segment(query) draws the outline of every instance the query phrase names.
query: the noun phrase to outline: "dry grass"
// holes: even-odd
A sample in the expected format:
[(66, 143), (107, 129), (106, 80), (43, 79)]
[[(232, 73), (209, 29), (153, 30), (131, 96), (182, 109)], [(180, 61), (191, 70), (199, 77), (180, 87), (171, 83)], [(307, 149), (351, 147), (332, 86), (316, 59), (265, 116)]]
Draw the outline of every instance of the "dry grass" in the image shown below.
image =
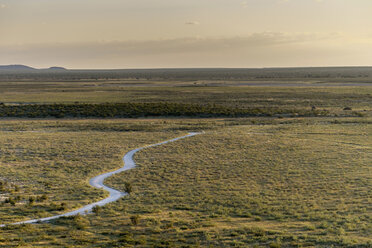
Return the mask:
[[(110, 178), (106, 183), (123, 191), (125, 182), (131, 182), (134, 192), (128, 197), (106, 206), (96, 215), (62, 219), (49, 224), (14, 226), (0, 229), (0, 247), (132, 247), (238, 247), (261, 246), (304, 247), (308, 246), (325, 247), (336, 246), (371, 247), (371, 169), (370, 164), (372, 151), (370, 119), (257, 119), (215, 120), (188, 119), (126, 120), (4, 121), (0, 123), (0, 162), (0, 175), (21, 188), (16, 192), (6, 192), (10, 194), (26, 196), (48, 194), (48, 200), (29, 206), (20, 202), (13, 206), (6, 204), (0, 206), (0, 223), (59, 212), (50, 208), (52, 201), (66, 202), (68, 210), (103, 196), (103, 193), (88, 187), (87, 180), (92, 176), (121, 166), (121, 156), (130, 149), (181, 135), (190, 130), (207, 130), (205, 134), (162, 146), (145, 149), (136, 155), (138, 168)], [(133, 226), (130, 217), (136, 215), (140, 217), (138, 225)]]

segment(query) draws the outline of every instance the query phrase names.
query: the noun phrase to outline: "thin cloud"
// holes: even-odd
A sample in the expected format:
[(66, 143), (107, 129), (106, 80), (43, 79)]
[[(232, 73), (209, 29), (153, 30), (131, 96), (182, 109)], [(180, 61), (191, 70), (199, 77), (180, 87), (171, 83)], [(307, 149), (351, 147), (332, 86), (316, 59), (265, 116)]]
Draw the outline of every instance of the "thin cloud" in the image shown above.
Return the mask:
[(242, 7), (244, 8), (248, 8), (248, 2), (246, 1), (242, 1), (241, 4)]
[[(278, 0), (278, 3), (287, 3), (292, 2), (292, 0)], [(310, 1), (318, 3), (322, 3), (326, 0), (312, 0)]]
[[(343, 61), (357, 61), (361, 55), (359, 50), (348, 50), (350, 42), (345, 45), (345, 39), (342, 34), (332, 33), (294, 33), (265, 32), (261, 33), (254, 33), (248, 36), (242, 37), (201, 38), (195, 37), (172, 39), (133, 41), (111, 41), (86, 43), (18, 45), (0, 46), (0, 64), (20, 63), (33, 65), (37, 61), (39, 68), (51, 64), (63, 64), (73, 68), (95, 68), (99, 67), (112, 68), (159, 67), (186, 67), (231, 66), (235, 67), (278, 66), (288, 66), (292, 65), (301, 66), (317, 65), (328, 62), (330, 64), (340, 60), (340, 56), (346, 57)], [(366, 61), (371, 61), (369, 56), (367, 59), (364, 51), (371, 50), (371, 44), (364, 44), (363, 55)]]
[(189, 21), (185, 22), (185, 25), (199, 25), (201, 24), (197, 21)]
[(7, 8), (7, 5), (3, 4), (0, 4), (0, 9), (4, 9)]
[(0, 48), (11, 50), (27, 49), (36, 50), (50, 50), (68, 49), (85, 51), (87, 55), (90, 51), (93, 55), (97, 51), (105, 51), (112, 54), (123, 53), (153, 53), (173, 53), (199, 51), (209, 51), (225, 49), (242, 49), (246, 48), (253, 49), (257, 47), (276, 47), (282, 45), (305, 43), (310, 43), (320, 41), (334, 40), (343, 38), (343, 35), (339, 33), (295, 33), (273, 32), (262, 32), (260, 33), (253, 33), (247, 36), (227, 37), (222, 37), (218, 38), (208, 37), (204, 38), (200, 37), (189, 37), (174, 39), (146, 40), (92, 42), (86, 43), (68, 43), (46, 44), (36, 44), (32, 45), (28, 44), (13, 46), (0, 46)]

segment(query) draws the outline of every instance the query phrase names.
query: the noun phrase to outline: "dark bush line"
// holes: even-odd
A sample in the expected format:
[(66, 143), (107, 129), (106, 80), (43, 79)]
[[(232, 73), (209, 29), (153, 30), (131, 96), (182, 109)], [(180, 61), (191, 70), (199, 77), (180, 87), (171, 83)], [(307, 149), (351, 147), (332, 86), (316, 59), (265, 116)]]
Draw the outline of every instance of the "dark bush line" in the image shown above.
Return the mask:
[(223, 69), (219, 68), (213, 69), (202, 68), (198, 69), (151, 69), (105, 70), (64, 70), (60, 71), (50, 70), (0, 70), (0, 82), (19, 81), (30, 81), (39, 82), (52, 81), (71, 82), (105, 80), (154, 80), (187, 81), (210, 80), (222, 81), (231, 80), (252, 80), (269, 79), (273, 80), (278, 79), (323, 79), (321, 78), (332, 79), (338, 78), (357, 79), (359, 83), (361, 78), (367, 79), (372, 77), (372, 67), (322, 67), (316, 68), (267, 68), (261, 69), (227, 68)]
[(148, 117), (239, 117), (262, 116), (289, 115), (298, 116), (310, 116), (325, 115), (329, 113), (322, 111), (308, 111), (292, 109), (293, 110), (274, 108), (233, 108), (217, 105), (209, 105), (178, 103), (116, 103), (94, 104), (86, 104), (76, 103), (74, 104), (51, 104), (11, 105), (0, 105), (0, 117), (14, 117), (43, 118), (54, 117), (58, 118), (71, 117), (78, 117), (83, 118), (87, 117), (108, 118), (125, 118)]

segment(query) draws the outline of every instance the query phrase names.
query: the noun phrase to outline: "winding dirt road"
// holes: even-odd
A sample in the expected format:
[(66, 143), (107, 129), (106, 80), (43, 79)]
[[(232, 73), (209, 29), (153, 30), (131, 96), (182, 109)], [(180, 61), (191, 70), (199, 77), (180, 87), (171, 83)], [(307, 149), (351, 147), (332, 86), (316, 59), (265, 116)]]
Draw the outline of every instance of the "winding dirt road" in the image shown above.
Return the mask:
[[(62, 217), (74, 216), (79, 214), (84, 215), (92, 212), (93, 207), (98, 206), (103, 206), (109, 203), (116, 201), (122, 197), (128, 194), (111, 188), (104, 185), (104, 180), (109, 177), (115, 174), (134, 168), (136, 165), (133, 159), (134, 154), (139, 151), (146, 148), (157, 146), (176, 141), (182, 139), (200, 134), (201, 133), (190, 133), (187, 135), (183, 136), (162, 142), (155, 144), (150, 145), (135, 149), (125, 154), (123, 158), (124, 166), (116, 171), (105, 173), (93, 178), (89, 180), (90, 185), (96, 188), (103, 189), (110, 193), (109, 197), (102, 200), (85, 206), (79, 209), (69, 212), (62, 214), (49, 217), (24, 221), (8, 224), (9, 225), (29, 224), (32, 223), (44, 222), (56, 219)], [(2, 224), (0, 227), (6, 226), (6, 224)]]

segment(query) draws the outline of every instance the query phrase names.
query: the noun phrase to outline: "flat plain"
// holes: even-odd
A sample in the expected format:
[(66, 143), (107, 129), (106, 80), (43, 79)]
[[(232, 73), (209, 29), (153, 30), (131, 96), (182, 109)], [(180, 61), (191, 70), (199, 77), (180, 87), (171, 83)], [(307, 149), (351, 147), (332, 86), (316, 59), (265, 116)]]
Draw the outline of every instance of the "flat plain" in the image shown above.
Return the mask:
[(137, 85), (131, 86), (106, 81), (93, 84), (89, 82), (0, 82), (0, 101), (7, 105), (37, 103), (81, 103), (162, 102), (212, 104), (234, 107), (265, 107), (310, 109), (314, 107), (328, 110), (327, 116), (311, 117), (281, 116), (241, 118), (204, 118), (168, 117), (123, 119), (65, 118), (30, 119), (4, 118), (0, 120), (0, 224), (4, 224), (62, 213), (104, 198), (107, 193), (89, 186), (88, 180), (95, 176), (121, 167), (123, 155), (129, 150), (184, 135), (194, 131), (205, 131), (200, 135), (161, 146), (144, 149), (134, 156), (138, 168), (109, 178), (105, 184), (121, 191), (131, 191), (130, 195), (96, 210), (93, 214), (60, 219), (47, 223), (0, 227), (0, 247), (372, 247), (372, 218), (372, 173), (371, 110), (372, 88), (368, 86), (318, 86), (306, 83), (302, 86), (252, 86), (231, 84), (199, 85), (192, 82), (167, 82), (167, 86), (157, 82), (150, 86), (137, 86), (143, 81), (135, 80)]

